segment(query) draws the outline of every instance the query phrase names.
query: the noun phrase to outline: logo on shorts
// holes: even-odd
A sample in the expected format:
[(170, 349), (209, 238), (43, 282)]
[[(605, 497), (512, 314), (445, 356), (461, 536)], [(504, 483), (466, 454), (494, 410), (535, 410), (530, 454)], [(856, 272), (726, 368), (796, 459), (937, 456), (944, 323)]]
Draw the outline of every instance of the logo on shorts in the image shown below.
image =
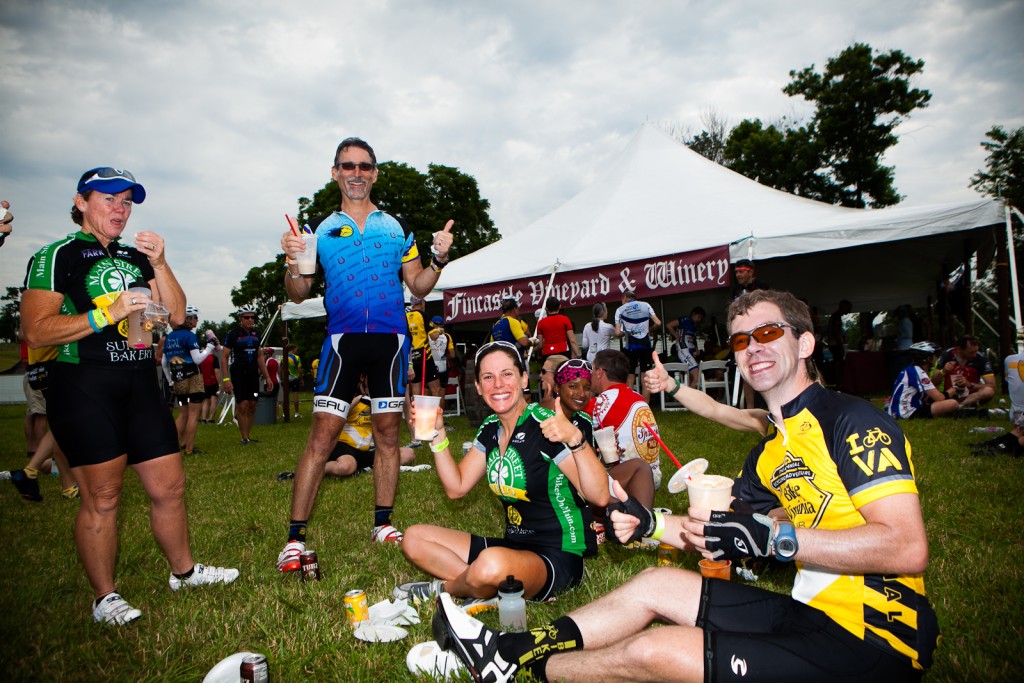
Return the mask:
[(733, 674), (740, 676), (745, 676), (747, 672), (747, 664), (745, 660), (739, 658), (735, 655), (732, 655), (730, 663)]

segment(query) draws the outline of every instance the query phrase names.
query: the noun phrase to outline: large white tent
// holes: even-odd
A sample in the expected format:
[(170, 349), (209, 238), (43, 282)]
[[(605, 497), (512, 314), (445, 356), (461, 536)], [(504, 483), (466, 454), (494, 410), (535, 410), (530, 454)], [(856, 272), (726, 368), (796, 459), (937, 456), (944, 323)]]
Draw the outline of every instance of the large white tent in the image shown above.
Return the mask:
[[(557, 262), (558, 278), (574, 271), (729, 245), (731, 260), (750, 257), (757, 261), (758, 278), (807, 298), (823, 312), (831, 312), (841, 298), (851, 299), (856, 310), (885, 310), (906, 303), (922, 307), (935, 292), (935, 284), (975, 249), (990, 250), (994, 226), (1003, 223), (1003, 206), (991, 199), (924, 206), (904, 206), (873, 210), (844, 208), (799, 197), (767, 187), (703, 158), (649, 123), (644, 125), (618, 157), (607, 164), (593, 183), (564, 204), (523, 229), (448, 265), (437, 286), (445, 293), (445, 318), (454, 318), (450, 299), (462, 289), (494, 283), (492, 301), (497, 304), (503, 283), (525, 278), (546, 282)], [(710, 306), (725, 302), (730, 282), (716, 288), (686, 295)], [(541, 305), (534, 286), (531, 301), (524, 302), (528, 310)], [(617, 291), (604, 300), (618, 299)]]

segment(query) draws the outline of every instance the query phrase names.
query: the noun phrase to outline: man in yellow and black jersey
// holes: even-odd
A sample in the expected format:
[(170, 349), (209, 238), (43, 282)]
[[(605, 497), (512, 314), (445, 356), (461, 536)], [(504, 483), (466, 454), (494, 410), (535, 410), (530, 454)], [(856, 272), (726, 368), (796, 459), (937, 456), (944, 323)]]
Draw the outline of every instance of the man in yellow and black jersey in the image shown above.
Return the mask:
[[(612, 680), (751, 681), (811, 681), (918, 680), (931, 663), (939, 635), (937, 620), (925, 596), (923, 574), (928, 562), (928, 547), (909, 444), (895, 421), (862, 399), (836, 393), (812, 381), (809, 371), (815, 342), (808, 308), (789, 293), (762, 289), (741, 295), (729, 308), (730, 343), (743, 378), (767, 401), (770, 425), (764, 440), (751, 451), (733, 488), (732, 512), (690, 508), (686, 517), (653, 513), (615, 489), (619, 503), (608, 507), (618, 543), (648, 536), (714, 560), (764, 556), (796, 563), (797, 574), (791, 596), (745, 584), (705, 578), (691, 571), (665, 566), (643, 572), (604, 597), (550, 623), (523, 634), (496, 634), (442, 598), (433, 624), (439, 642), (456, 652), (470, 670), (494, 675), (488, 680), (511, 680), (517, 669), (529, 669), (537, 680), (579, 680), (598, 672)], [(647, 629), (655, 620), (665, 626)]]

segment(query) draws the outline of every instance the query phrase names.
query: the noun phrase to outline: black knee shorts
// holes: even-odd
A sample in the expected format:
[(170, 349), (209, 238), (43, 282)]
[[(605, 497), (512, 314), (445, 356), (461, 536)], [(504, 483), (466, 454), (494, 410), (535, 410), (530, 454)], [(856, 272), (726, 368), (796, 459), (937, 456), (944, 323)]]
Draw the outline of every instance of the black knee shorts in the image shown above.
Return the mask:
[(341, 457), (347, 455), (352, 457), (356, 462), (356, 471), (358, 472), (367, 468), (372, 469), (374, 464), (375, 450), (372, 448), (366, 451), (357, 449), (347, 443), (341, 442), (336, 442), (335, 446), (328, 458), (328, 462), (337, 461)]
[(472, 563), (487, 547), (502, 547), (520, 551), (532, 552), (543, 560), (547, 569), (547, 575), (545, 583), (535, 595), (526, 597), (534, 601), (545, 601), (554, 597), (558, 593), (577, 586), (582, 582), (584, 574), (584, 561), (582, 556), (564, 552), (554, 548), (540, 547), (534, 544), (518, 542), (502, 537), (483, 537), (472, 535), (467, 563)]
[(50, 388), (47, 392), (49, 424), (71, 467), (109, 462), (125, 453), (128, 457), (128, 464), (135, 464), (178, 452), (177, 434), (175, 424), (162, 395), (153, 368), (109, 368), (57, 363), (52, 371)]
[(652, 349), (647, 348), (645, 349), (625, 349), (623, 352), (627, 357), (629, 361), (630, 374), (636, 374), (636, 369), (639, 365), (640, 372), (645, 372), (652, 369), (654, 366), (652, 355)]
[(894, 654), (889, 654), (857, 637), (836, 623), (823, 612), (785, 595), (743, 584), (704, 578), (696, 626), (705, 630), (705, 682), (732, 681), (747, 683), (766, 681), (918, 681), (924, 672), (914, 669), (909, 660)]
[(211, 385), (204, 385), (204, 394), (206, 398), (216, 397), (219, 393), (220, 387), (216, 383)]
[(388, 334), (350, 333), (329, 335), (324, 342), (320, 356), (319, 373), (314, 391), (313, 412), (323, 412), (347, 418), (351, 400), (356, 393), (360, 374), (366, 373), (372, 413), (401, 413), (404, 407), (408, 360), (408, 346), (405, 335)]
[[(423, 382), (430, 383), (440, 378), (435, 364), (428, 349), (416, 349), (411, 351), (410, 356), (410, 364), (414, 369), (416, 376), (415, 384), (419, 385)], [(417, 393), (415, 387), (412, 393)], [(424, 357), (427, 359), (424, 364)]]
[(236, 402), (245, 401), (257, 401), (260, 389), (259, 384), (260, 378), (258, 372), (236, 370), (232, 370), (231, 374), (232, 390), (234, 394)]

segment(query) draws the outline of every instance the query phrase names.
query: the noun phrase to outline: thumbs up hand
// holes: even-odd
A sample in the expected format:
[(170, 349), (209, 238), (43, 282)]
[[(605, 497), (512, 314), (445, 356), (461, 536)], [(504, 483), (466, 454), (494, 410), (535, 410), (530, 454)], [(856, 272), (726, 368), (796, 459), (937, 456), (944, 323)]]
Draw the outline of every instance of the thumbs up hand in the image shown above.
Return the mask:
[(570, 446), (578, 443), (582, 440), (583, 436), (582, 432), (567, 418), (562, 409), (561, 400), (556, 400), (554, 412), (553, 416), (545, 420), (541, 424), (541, 429), (546, 439), (553, 442), (560, 442)]

